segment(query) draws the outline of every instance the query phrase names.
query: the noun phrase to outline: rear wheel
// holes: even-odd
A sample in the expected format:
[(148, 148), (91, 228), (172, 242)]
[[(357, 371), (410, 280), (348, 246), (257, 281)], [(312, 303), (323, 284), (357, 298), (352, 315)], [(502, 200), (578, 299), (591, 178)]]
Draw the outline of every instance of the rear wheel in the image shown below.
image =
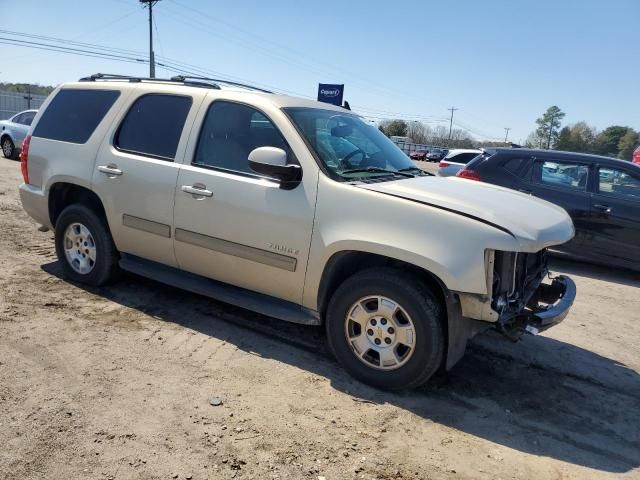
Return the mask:
[(349, 278), (337, 289), (330, 302), (327, 313), (326, 326), (329, 344), (335, 356), (348, 372), (361, 381), (379, 388), (392, 390), (416, 387), (426, 382), (440, 367), (444, 350), (444, 336), (442, 328), (443, 309), (430, 290), (416, 278), (396, 269), (386, 268), (377, 268), (363, 271)]
[(13, 141), (6, 135), (2, 140), (1, 145), (3, 154), (5, 158), (10, 159), (15, 159), (16, 150)]
[(96, 286), (104, 285), (114, 278), (118, 270), (118, 254), (109, 231), (104, 221), (90, 209), (82, 205), (75, 204), (65, 208), (60, 215), (56, 223), (55, 236), (56, 252), (66, 277), (78, 282)]

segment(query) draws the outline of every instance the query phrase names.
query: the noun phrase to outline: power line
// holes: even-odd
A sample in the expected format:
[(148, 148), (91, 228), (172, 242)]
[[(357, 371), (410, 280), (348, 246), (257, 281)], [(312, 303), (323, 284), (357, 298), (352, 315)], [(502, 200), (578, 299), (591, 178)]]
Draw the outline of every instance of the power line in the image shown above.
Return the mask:
[(6, 34), (15, 36), (54, 42), (69, 45), (92, 48), (98, 50), (102, 50), (127, 54), (138, 55), (143, 55), (144, 52), (113, 47), (108, 47), (96, 44), (65, 39), (57, 37), (46, 36), (0, 29), (0, 34)]
[[(0, 37), (0, 43), (62, 53), (73, 54), (89, 57), (100, 58), (129, 63), (149, 63), (148, 59), (140, 58), (143, 54), (134, 50), (115, 48), (84, 42), (78, 42), (54, 37), (50, 37), (6, 30), (0, 30), (0, 33), (7, 33), (11, 35), (34, 39), (46, 39), (51, 42), (62, 43), (66, 45), (57, 45), (49, 43)], [(166, 57), (158, 57), (159, 61), (153, 62), (158, 66), (170, 72), (198, 76), (216, 76), (249, 83), (253, 81), (204, 68)], [(450, 125), (450, 139), (452, 136), (453, 114), (458, 108), (452, 107), (452, 113), (450, 119), (434, 115), (421, 115), (387, 111), (363, 107), (355, 108), (366, 117), (378, 120), (388, 120), (392, 117), (408, 119), (429, 124), (443, 123), (449, 119)], [(458, 122), (454, 122), (462, 129), (480, 137), (495, 138)], [(298, 92), (289, 91), (272, 85), (260, 84), (274, 91), (278, 91), (302, 97), (313, 98)], [(75, 48), (77, 47), (91, 47), (89, 48)]]
[(511, 129), (510, 127), (504, 127), (505, 133), (505, 143), (507, 143), (508, 135), (508, 134)]
[(36, 42), (0, 37), (0, 43), (11, 45), (44, 50), (55, 51), (61, 53), (75, 54), (83, 56), (135, 63), (146, 63), (147, 61), (143, 59), (112, 54), (96, 51), (66, 47)]

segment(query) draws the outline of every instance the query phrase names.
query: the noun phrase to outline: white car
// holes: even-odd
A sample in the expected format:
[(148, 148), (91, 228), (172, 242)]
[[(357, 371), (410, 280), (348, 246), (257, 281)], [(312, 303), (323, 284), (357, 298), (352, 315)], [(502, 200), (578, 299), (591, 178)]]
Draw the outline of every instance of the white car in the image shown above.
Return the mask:
[(9, 119), (0, 121), (0, 144), (4, 157), (10, 159), (16, 159), (19, 153), (24, 139), (38, 110), (26, 110), (16, 114)]
[(208, 79), (176, 77), (166, 80), (97, 75), (59, 86), (42, 106), (24, 143), (20, 192), (23, 207), (34, 220), (55, 231), (56, 251), (64, 274), (73, 281), (99, 286), (113, 280), (119, 268), (288, 321), (325, 326), (330, 347), (339, 361), (354, 377), (382, 389), (410, 388), (426, 382), (438, 369), (449, 369), (462, 357), (469, 337), (492, 326), (513, 339), (526, 330), (541, 331), (563, 320), (575, 297), (575, 284), (565, 276), (547, 280), (546, 248), (571, 240), (575, 228), (565, 210), (542, 200), (504, 188), (463, 179), (447, 180), (426, 174), (376, 128), (344, 108)]
[(436, 175), (442, 177), (455, 176), (459, 170), (463, 169), (468, 162), (469, 162), (483, 152), (477, 149), (453, 149), (440, 161)]

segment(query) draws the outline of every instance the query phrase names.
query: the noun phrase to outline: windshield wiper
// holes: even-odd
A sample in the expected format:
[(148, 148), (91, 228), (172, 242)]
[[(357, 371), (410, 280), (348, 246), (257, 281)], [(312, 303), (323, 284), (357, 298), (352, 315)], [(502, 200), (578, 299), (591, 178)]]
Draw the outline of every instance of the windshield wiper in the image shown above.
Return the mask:
[(423, 175), (434, 175), (418, 167), (408, 167), (398, 170), (401, 172), (416, 171)]
[(337, 173), (341, 174), (360, 173), (372, 172), (377, 173), (385, 173), (404, 176), (405, 177), (412, 178), (416, 176), (407, 172), (396, 170), (390, 170), (377, 167), (369, 167), (352, 169), (345, 170)]

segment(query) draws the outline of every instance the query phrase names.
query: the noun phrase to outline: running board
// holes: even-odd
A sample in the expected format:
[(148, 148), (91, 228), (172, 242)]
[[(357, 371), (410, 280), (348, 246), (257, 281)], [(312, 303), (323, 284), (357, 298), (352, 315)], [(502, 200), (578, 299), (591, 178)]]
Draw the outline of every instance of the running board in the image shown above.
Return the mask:
[(214, 280), (132, 255), (123, 253), (118, 265), (124, 270), (172, 286), (265, 315), (289, 322), (305, 325), (320, 325), (321, 321), (317, 312), (305, 308), (297, 304)]

